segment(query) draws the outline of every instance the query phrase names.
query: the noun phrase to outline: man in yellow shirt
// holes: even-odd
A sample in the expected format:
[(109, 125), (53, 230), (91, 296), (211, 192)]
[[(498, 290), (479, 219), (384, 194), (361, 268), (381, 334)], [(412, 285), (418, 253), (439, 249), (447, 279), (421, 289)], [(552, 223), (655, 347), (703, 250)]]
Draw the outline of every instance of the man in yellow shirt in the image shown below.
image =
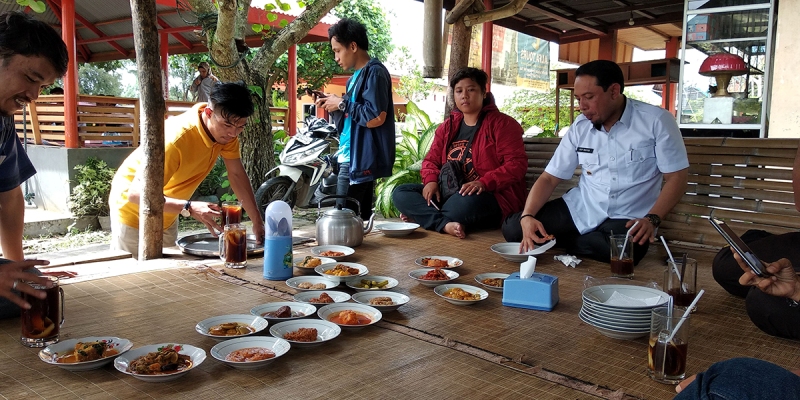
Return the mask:
[[(226, 83), (214, 86), (210, 95), (209, 103), (199, 103), (185, 113), (167, 120), (165, 125), (164, 206), (164, 224), (163, 243), (170, 247), (177, 239), (177, 218), (179, 214), (187, 217), (191, 216), (204, 224), (213, 235), (223, 229), (215, 220), (221, 216), (218, 204), (188, 200), (213, 167), (220, 154), (226, 166), (231, 187), (253, 222), (253, 232), (261, 243), (264, 233), (264, 225), (248, 178), (241, 162), (238, 136), (244, 128), (248, 118), (255, 110), (247, 88), (239, 84)], [(139, 176), (144, 158), (143, 148), (139, 147), (123, 162), (113, 178), (109, 200), (111, 213), (112, 248), (128, 251), (136, 257), (138, 256), (140, 190), (142, 183)]]

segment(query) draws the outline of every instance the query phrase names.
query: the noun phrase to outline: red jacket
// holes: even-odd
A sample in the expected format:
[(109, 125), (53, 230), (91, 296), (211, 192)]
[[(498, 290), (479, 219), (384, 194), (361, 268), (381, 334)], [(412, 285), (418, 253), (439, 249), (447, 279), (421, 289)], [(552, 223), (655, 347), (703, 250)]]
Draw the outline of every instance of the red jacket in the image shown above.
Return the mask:
[[(511, 117), (499, 111), (493, 103), (482, 108), (481, 113), (486, 113), (483, 122), (472, 143), (473, 166), (487, 190), (493, 193), (502, 211), (504, 218), (523, 209), (526, 197), (525, 175), (527, 168), (527, 159), (522, 138), (523, 132), (522, 127)], [(430, 149), (422, 163), (421, 172), (423, 184), (437, 182), (441, 167), (446, 161), (447, 147), (457, 133), (464, 115), (456, 109), (437, 129)]]

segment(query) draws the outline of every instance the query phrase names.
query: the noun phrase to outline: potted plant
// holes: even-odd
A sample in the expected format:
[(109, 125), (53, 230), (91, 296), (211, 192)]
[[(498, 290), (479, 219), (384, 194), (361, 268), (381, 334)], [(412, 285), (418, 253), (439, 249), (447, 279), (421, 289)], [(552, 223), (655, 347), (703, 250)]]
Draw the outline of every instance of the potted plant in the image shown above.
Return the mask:
[(68, 202), (68, 206), (71, 212), (76, 216), (93, 216), (97, 217), (102, 229), (105, 230), (110, 230), (109, 205), (109, 195), (111, 187), (111, 183), (115, 173), (115, 169), (109, 167), (105, 161), (93, 157), (89, 157), (84, 164), (75, 166), (76, 173), (75, 182), (78, 184), (73, 188)]

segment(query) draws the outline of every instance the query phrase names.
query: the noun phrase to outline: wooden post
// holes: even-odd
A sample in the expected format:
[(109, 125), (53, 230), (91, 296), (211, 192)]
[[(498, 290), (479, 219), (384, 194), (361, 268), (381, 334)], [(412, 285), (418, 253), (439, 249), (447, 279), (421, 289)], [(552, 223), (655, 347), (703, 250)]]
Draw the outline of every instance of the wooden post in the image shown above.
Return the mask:
[(288, 69), (286, 89), (286, 95), (288, 102), (288, 110), (284, 118), (284, 127), (289, 135), (294, 135), (297, 131), (297, 84), (298, 80), (297, 69), (297, 44), (292, 44), (288, 50)]
[(66, 148), (79, 148), (79, 136), (77, 126), (77, 102), (78, 93), (77, 52), (75, 22), (75, 0), (65, 0), (61, 2), (62, 22), (62, 39), (66, 45), (69, 58), (68, 66), (64, 81), (65, 102), (64, 105), (65, 143)]
[(159, 38), (157, 23), (156, 4), (151, 0), (131, 0), (131, 6), (136, 58), (140, 91), (141, 119), (140, 123), (142, 146), (144, 151), (142, 182), (147, 182), (139, 188), (141, 195), (139, 207), (139, 261), (162, 257), (163, 211), (165, 202), (163, 193), (164, 179), (164, 131), (165, 101), (163, 95), (159, 51)]
[[(469, 55), (471, 39), (471, 28), (466, 26), (462, 17), (453, 24), (449, 63), (447, 79), (453, 77), (459, 70), (468, 66)], [(448, 90), (448, 96), (444, 116), (449, 116), (454, 107), (454, 103), (452, 90)], [(462, 1), (472, 1), (470, 0), (459, 0)]]
[[(489, 21), (490, 22), (484, 22), (482, 26), (482, 49), (481, 66), (488, 76), (486, 91), (491, 92), (492, 70), (493, 33), (493, 22)], [(492, 0), (483, 0), (487, 11), (492, 9)]]

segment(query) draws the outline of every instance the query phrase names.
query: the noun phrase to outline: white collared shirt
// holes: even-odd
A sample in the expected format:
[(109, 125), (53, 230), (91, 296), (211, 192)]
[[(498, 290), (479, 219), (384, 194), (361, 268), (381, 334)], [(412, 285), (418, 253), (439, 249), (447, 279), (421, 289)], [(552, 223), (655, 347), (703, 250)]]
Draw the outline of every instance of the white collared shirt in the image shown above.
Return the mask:
[(662, 108), (627, 98), (624, 112), (609, 132), (595, 129), (591, 121), (580, 115), (560, 143), (545, 171), (559, 179), (571, 179), (577, 166), (581, 164), (582, 172), (578, 185), (563, 196), (576, 226), (581, 235), (591, 231), (608, 218), (617, 219), (641, 218), (649, 212), (659, 196), (662, 184), (662, 174), (679, 171), (689, 167), (687, 155), (681, 133), (673, 116)]

